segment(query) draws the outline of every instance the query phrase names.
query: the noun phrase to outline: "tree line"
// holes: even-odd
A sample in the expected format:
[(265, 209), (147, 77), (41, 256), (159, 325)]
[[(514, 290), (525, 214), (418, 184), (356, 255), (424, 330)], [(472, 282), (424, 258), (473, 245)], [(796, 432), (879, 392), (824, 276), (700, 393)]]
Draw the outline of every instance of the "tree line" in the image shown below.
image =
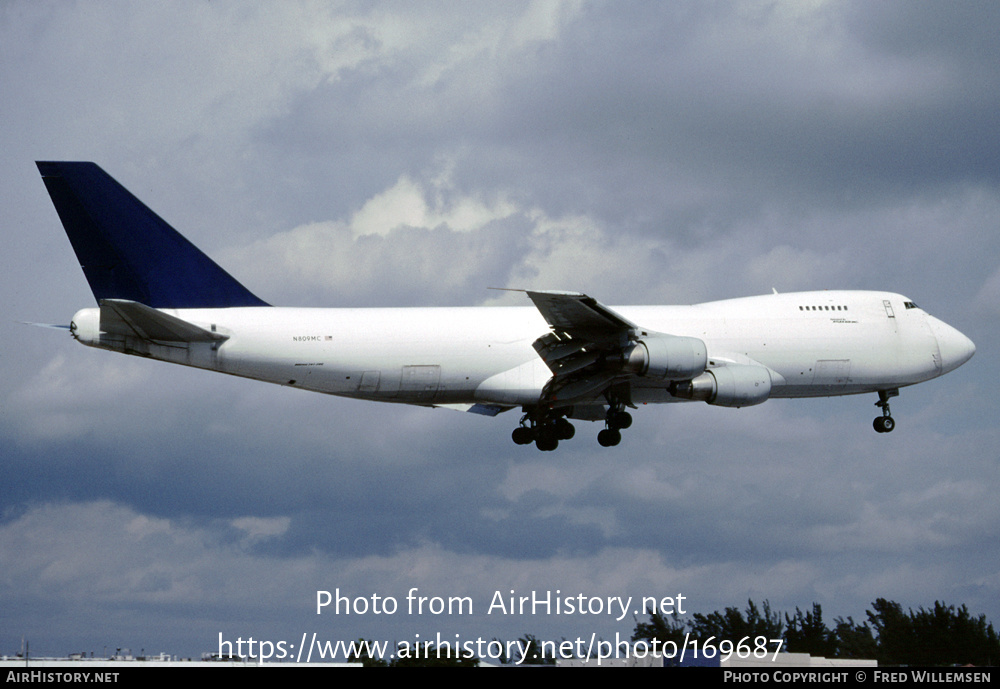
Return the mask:
[(835, 617), (832, 629), (823, 621), (821, 604), (813, 603), (811, 610), (804, 612), (797, 607), (793, 616), (772, 611), (768, 601), (759, 606), (750, 599), (744, 612), (733, 606), (707, 615), (696, 613), (688, 620), (647, 610), (649, 622), (637, 622), (632, 641), (671, 641), (679, 645), (687, 638), (738, 641), (745, 637), (763, 636), (769, 639), (783, 638), (783, 651), (832, 658), (855, 659), (875, 659), (881, 665), (939, 666), (946, 665), (994, 665), (1000, 662), (1000, 638), (984, 615), (972, 616), (965, 605), (957, 607), (936, 601), (933, 608), (904, 611), (899, 603), (879, 597), (866, 612), (867, 621), (858, 624), (853, 618)]
[[(737, 643), (748, 636), (752, 646), (754, 638), (783, 639), (782, 651), (829, 658), (877, 660), (880, 666), (942, 666), (965, 665), (990, 666), (1000, 663), (1000, 638), (985, 615), (973, 616), (964, 604), (959, 607), (936, 601), (933, 608), (904, 611), (899, 603), (879, 597), (866, 612), (867, 620), (858, 624), (852, 617), (836, 617), (831, 628), (824, 622), (821, 605), (813, 602), (812, 609), (805, 612), (796, 607), (794, 615), (773, 611), (767, 599), (759, 606), (749, 599), (745, 611), (733, 606), (709, 614), (695, 613), (689, 618), (646, 610), (647, 622), (636, 622), (631, 641), (672, 642), (677, 648), (693, 639), (703, 642), (712, 639), (716, 645), (723, 639)], [(386, 660), (359, 654), (351, 659), (372, 666), (477, 666), (480, 659), (454, 657)], [(520, 638), (522, 648), (528, 649), (524, 659), (501, 658), (500, 663), (553, 664), (554, 659), (542, 657), (539, 638), (528, 634)]]

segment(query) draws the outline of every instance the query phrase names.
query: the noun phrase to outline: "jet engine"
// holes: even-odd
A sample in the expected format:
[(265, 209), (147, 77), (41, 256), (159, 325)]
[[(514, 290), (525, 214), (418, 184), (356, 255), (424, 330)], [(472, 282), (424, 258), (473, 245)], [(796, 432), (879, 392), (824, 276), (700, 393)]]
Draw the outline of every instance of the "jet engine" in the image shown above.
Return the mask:
[(768, 399), (771, 389), (771, 377), (768, 369), (760, 365), (734, 364), (711, 369), (704, 372), (690, 380), (671, 384), (670, 391), (675, 397), (694, 400), (702, 400), (713, 405), (729, 407), (750, 406), (760, 404)]
[(662, 336), (642, 339), (624, 351), (624, 371), (652, 378), (667, 380), (688, 380), (705, 371), (707, 364), (707, 350), (703, 341), (697, 338), (681, 336)]

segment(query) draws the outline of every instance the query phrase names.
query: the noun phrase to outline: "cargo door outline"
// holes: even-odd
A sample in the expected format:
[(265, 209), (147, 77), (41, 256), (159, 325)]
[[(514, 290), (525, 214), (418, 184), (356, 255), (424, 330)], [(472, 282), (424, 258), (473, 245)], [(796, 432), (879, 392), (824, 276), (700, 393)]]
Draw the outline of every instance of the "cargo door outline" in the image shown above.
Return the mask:
[(814, 369), (813, 385), (822, 385), (831, 388), (842, 388), (846, 386), (850, 380), (851, 359), (830, 359), (828, 360), (817, 360)]
[(434, 398), (440, 388), (441, 365), (407, 365), (402, 367), (402, 371), (398, 397), (420, 401), (428, 401)]

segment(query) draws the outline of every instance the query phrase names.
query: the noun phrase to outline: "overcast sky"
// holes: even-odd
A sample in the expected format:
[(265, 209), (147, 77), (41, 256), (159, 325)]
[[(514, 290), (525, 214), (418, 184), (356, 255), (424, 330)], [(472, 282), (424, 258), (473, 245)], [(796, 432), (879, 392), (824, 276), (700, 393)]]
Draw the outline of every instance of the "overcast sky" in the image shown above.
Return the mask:
[[(1000, 43), (1000, 6), (992, 2), (535, 2), (155, 3), (6, 1), (0, 4), (0, 281), (6, 318), (0, 328), (0, 653), (14, 653), (26, 637), (34, 655), (122, 648), (189, 655), (216, 650), (219, 636), (298, 641), (305, 631), (330, 638), (499, 637), (631, 634), (635, 622), (599, 616), (486, 615), (493, 592), (548, 590), (591, 596), (685, 596), (689, 614), (768, 599), (778, 611), (820, 603), (829, 625), (837, 615), (862, 620), (876, 596), (916, 609), (943, 599), (1000, 623), (1000, 520), (995, 347), (1000, 325)], [(642, 409), (617, 449), (599, 448), (590, 423), (552, 454), (510, 443), (517, 412), (495, 418), (338, 399), (80, 347), (62, 332), (22, 326), (18, 321), (64, 323), (94, 300), (33, 163), (42, 160), (94, 160), (264, 300), (279, 305), (350, 306), (525, 304), (524, 296), (487, 287), (581, 290), (608, 304), (690, 303), (779, 291), (875, 288), (903, 293), (977, 342), (977, 356), (947, 377), (903, 390), (892, 406), (898, 428), (890, 435), (872, 431), (875, 396), (768, 403), (741, 411), (694, 404)], [(473, 615), (314, 615), (315, 591), (339, 588), (353, 597), (424, 595), (473, 597)]]

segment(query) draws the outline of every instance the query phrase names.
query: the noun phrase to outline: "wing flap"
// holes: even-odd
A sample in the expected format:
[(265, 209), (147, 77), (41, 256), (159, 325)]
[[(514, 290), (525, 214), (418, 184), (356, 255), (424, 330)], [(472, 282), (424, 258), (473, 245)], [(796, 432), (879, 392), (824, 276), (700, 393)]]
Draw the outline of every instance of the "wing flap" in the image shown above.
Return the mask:
[(525, 291), (550, 327), (550, 331), (533, 341), (533, 347), (553, 375), (543, 389), (540, 402), (551, 404), (593, 404), (602, 399), (613, 405), (629, 404), (628, 382), (648, 375), (665, 387), (667, 380), (686, 379), (703, 371), (706, 364), (704, 343), (694, 338), (678, 337), (645, 329), (585, 294), (572, 292)]
[(621, 374), (622, 352), (641, 329), (638, 325), (583, 293), (546, 291), (525, 291), (552, 330), (533, 342), (533, 347), (554, 376), (543, 389), (542, 400), (551, 402), (590, 399), (597, 399), (603, 396)]
[(556, 388), (568, 383), (567, 378), (578, 372), (598, 366), (603, 359), (623, 346), (639, 326), (585, 294), (572, 292), (538, 291), (525, 291), (552, 330), (536, 340), (533, 347), (558, 380)]

